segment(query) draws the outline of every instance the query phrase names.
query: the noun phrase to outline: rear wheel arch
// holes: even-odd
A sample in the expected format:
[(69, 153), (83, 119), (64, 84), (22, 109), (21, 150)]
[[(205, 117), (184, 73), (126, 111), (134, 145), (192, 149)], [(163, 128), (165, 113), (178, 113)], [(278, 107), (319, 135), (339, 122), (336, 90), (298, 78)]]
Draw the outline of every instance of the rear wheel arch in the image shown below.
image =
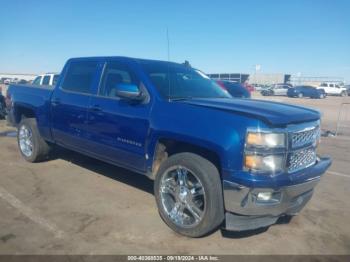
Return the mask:
[(21, 121), (22, 119), (27, 118), (36, 118), (35, 110), (29, 107), (21, 106), (16, 106), (15, 108), (14, 119), (16, 124), (18, 125)]

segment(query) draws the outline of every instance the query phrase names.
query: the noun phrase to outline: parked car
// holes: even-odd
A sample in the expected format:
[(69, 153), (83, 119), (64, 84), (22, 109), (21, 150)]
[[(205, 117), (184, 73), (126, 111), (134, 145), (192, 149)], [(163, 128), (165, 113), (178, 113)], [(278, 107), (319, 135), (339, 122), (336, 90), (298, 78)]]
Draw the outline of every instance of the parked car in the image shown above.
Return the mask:
[(253, 86), (255, 91), (262, 91), (263, 87), (262, 85), (256, 84), (251, 85)]
[(324, 89), (318, 89), (312, 86), (308, 86), (304, 85), (302, 86), (298, 86), (291, 88), (288, 89), (287, 95), (290, 97), (298, 97), (300, 98), (305, 97), (314, 98), (318, 98), (322, 99), (326, 97), (326, 93)]
[(0, 84), (6, 84), (3, 82), (9, 78), (3, 77), (1, 78), (0, 79)]
[(324, 89), (327, 94), (327, 95), (331, 95), (346, 96), (348, 95), (347, 89), (343, 86), (341, 86), (335, 83), (330, 83), (324, 82), (326, 83), (321, 83), (319, 87), (317, 88), (322, 89)]
[(45, 73), (47, 74), (40, 75), (35, 78), (32, 83), (34, 85), (45, 85), (54, 86), (56, 84), (59, 77), (59, 74), (51, 73)]
[(250, 92), (241, 84), (240, 83), (226, 80), (216, 80), (217, 83), (233, 97), (240, 98), (250, 98), (251, 96)]
[(10, 85), (8, 92), (10, 120), (19, 129), (17, 138), (20, 153), (29, 163), (47, 159), (51, 146), (56, 144), (144, 175), (154, 180), (154, 193), (160, 216), (171, 229), (186, 236), (198, 237), (208, 234), (221, 225), (228, 230), (249, 230), (272, 225), (282, 216), (297, 214), (311, 198), (314, 188), (331, 163), (330, 158), (318, 156), (316, 152), (320, 131), (320, 113), (313, 109), (261, 100), (245, 99), (234, 99), (213, 81), (200, 71), (184, 65), (170, 62), (119, 57), (99, 57), (95, 58), (74, 58), (67, 62), (54, 89), (34, 87), (30, 85)]
[(264, 96), (275, 96), (273, 95), (282, 96), (286, 96), (289, 88), (293, 86), (292, 85), (286, 84), (274, 84), (276, 85), (272, 85), (268, 88), (261, 90), (261, 94)]
[(3, 82), (5, 85), (9, 85), (11, 82), (11, 78), (7, 78), (6, 79), (5, 78)]

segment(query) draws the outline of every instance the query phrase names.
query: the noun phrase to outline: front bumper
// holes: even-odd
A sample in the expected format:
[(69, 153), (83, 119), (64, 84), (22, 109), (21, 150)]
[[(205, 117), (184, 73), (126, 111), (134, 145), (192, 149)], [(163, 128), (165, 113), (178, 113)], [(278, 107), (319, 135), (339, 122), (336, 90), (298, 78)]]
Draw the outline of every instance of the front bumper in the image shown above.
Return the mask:
[[(331, 164), (330, 158), (321, 158), (315, 165), (309, 168), (309, 172), (313, 173), (313, 177), (301, 183), (279, 187), (248, 187), (232, 182), (224, 180), (223, 182), (224, 200), (226, 212), (226, 229), (236, 231), (249, 230), (267, 226), (276, 223), (279, 217), (286, 215), (295, 215), (302, 209), (311, 198), (315, 187), (320, 180), (321, 175), (324, 173)], [(262, 192), (270, 192), (272, 197), (267, 200), (262, 200), (258, 198), (258, 194)]]

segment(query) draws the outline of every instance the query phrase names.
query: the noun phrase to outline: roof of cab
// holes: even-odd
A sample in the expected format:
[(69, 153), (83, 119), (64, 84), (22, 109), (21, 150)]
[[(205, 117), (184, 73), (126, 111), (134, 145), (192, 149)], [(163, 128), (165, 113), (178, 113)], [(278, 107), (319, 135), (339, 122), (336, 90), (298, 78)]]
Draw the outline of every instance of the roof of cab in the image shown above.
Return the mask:
[(91, 60), (98, 61), (119, 60), (123, 60), (126, 61), (128, 60), (132, 62), (143, 63), (162, 63), (166, 64), (169, 63), (178, 65), (182, 65), (180, 63), (172, 62), (171, 61), (155, 60), (150, 59), (136, 58), (121, 56), (97, 56), (95, 57), (81, 57), (71, 58), (67, 61), (87, 61)]

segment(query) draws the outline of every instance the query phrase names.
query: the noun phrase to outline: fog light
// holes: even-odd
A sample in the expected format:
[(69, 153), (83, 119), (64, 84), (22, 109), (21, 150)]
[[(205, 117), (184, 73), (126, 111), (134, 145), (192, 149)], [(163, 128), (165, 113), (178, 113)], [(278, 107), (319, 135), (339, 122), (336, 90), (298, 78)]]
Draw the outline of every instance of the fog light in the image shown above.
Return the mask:
[(258, 192), (257, 199), (259, 201), (268, 201), (272, 199), (272, 194), (273, 196), (272, 192), (260, 192), (259, 194)]

